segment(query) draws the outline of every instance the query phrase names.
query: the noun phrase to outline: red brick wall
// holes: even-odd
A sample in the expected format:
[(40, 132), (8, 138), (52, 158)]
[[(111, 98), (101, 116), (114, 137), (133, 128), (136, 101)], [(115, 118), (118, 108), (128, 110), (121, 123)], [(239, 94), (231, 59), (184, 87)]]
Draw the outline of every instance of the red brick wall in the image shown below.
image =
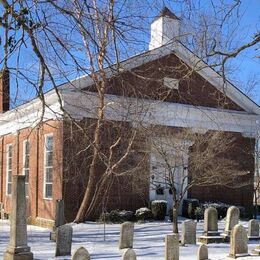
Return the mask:
[[(30, 128), (21, 130), (15, 134), (11, 134), (3, 136), (0, 143), (1, 147), (0, 150), (1, 154), (0, 158), (3, 158), (0, 183), (1, 191), (1, 201), (4, 202), (5, 212), (10, 213), (10, 208), (11, 204), (10, 197), (6, 195), (6, 144), (13, 144), (13, 174), (22, 174), (23, 170), (23, 144), (24, 140), (28, 140), (30, 143), (30, 156), (29, 167), (30, 171), (29, 176), (29, 195), (27, 199), (27, 214), (33, 218), (40, 217), (38, 218), (54, 219), (54, 214), (55, 200), (62, 198), (62, 143), (62, 123), (58, 121), (50, 121), (45, 123), (37, 128), (32, 129)], [(54, 138), (54, 178), (53, 183), (55, 183), (53, 190), (53, 196), (52, 200), (47, 200), (43, 198), (44, 153), (44, 135), (52, 133)]]
[(226, 187), (223, 185), (219, 186), (207, 186), (209, 187), (202, 186), (198, 187), (194, 186), (189, 190), (188, 195), (189, 198), (196, 198), (202, 201), (223, 202), (229, 204), (241, 206), (245, 207), (247, 213), (252, 213), (253, 201), (253, 191), (254, 169), (254, 150), (255, 140), (253, 139), (244, 137), (240, 134), (236, 133), (232, 133), (232, 135), (235, 139), (234, 145), (229, 152), (222, 155), (229, 159), (234, 161), (238, 165), (234, 166), (237, 172), (242, 171), (246, 174), (241, 179), (240, 185), (238, 179), (234, 180), (233, 185), (232, 183)]
[[(92, 139), (93, 127), (96, 121), (91, 119), (86, 119), (79, 123), (87, 132), (87, 138), (79, 129), (68, 122), (65, 123), (64, 132), (64, 182), (63, 189), (65, 204), (65, 216), (67, 221), (72, 221), (75, 217), (84, 194), (89, 174), (89, 168), (92, 157), (92, 150), (91, 146), (87, 149), (89, 142), (88, 138)], [(132, 148), (130, 154), (122, 165), (115, 171), (119, 173), (137, 167), (133, 172), (121, 177), (116, 176), (111, 176), (104, 189), (101, 193), (98, 200), (99, 202), (96, 208), (96, 215), (99, 215), (103, 207), (109, 211), (112, 209), (130, 209), (134, 210), (146, 204), (149, 198), (148, 163), (146, 155), (137, 150), (145, 143), (144, 138), (137, 138), (135, 143)], [(113, 122), (106, 122), (102, 134), (102, 152), (107, 155), (109, 146), (115, 139), (119, 128), (119, 123)], [(124, 144), (115, 150), (113, 160), (120, 158), (125, 150)], [(97, 167), (97, 174), (103, 174), (106, 168), (104, 163), (100, 161)], [(127, 126), (128, 131), (125, 131), (125, 137), (132, 129)], [(139, 162), (143, 162), (142, 166), (136, 167)]]
[[(204, 79), (195, 71), (183, 62), (174, 54), (171, 54), (166, 56), (133, 69), (134, 70), (124, 72), (110, 79), (107, 85), (107, 93), (111, 94), (145, 98), (160, 100), (177, 103), (217, 108), (219, 107), (228, 109), (241, 111), (243, 109), (236, 104)], [(169, 89), (163, 85), (163, 77), (170, 77), (180, 80), (178, 89)], [(86, 88), (85, 90), (96, 91), (94, 86)]]
[[(22, 167), (22, 141), (28, 138), (31, 142), (30, 165), (30, 195), (28, 199), (28, 215), (34, 217), (48, 218), (53, 219), (55, 200), (63, 198), (65, 202), (65, 213), (67, 221), (72, 221), (74, 218), (84, 193), (84, 188), (88, 180), (88, 173), (92, 155), (91, 148), (84, 151), (89, 142), (82, 133), (66, 122), (63, 129), (63, 123), (56, 121), (50, 121), (35, 129), (29, 129), (21, 130), (18, 137), (14, 135), (5, 135), (0, 143), (1, 160), (3, 156), (0, 181), (1, 193), (1, 199), (7, 212), (10, 212), (10, 199), (5, 195), (6, 169), (5, 148), (7, 144), (12, 143), (14, 148), (13, 159), (13, 174), (20, 174)], [(134, 73), (130, 72), (124, 72), (120, 76), (109, 79), (107, 93), (146, 98), (158, 99), (172, 102), (210, 107), (222, 107), (234, 110), (244, 110), (224, 95), (195, 72), (191, 72), (189, 67), (178, 59), (176, 55), (172, 54), (134, 69)], [(148, 158), (138, 151), (144, 147), (137, 147), (133, 149), (133, 154), (125, 162), (120, 170), (130, 169), (143, 156), (143, 167), (136, 168), (135, 173), (130, 176), (114, 178), (108, 194), (109, 199), (106, 204), (106, 210), (118, 208), (125, 209), (135, 209), (146, 204), (149, 197), (149, 177), (148, 173), (149, 165)], [(203, 200), (220, 200), (224, 202), (245, 205), (249, 211), (252, 197), (251, 186), (234, 191), (230, 191), (222, 187), (208, 188), (193, 188), (189, 193), (189, 197), (197, 197)], [(54, 169), (55, 176), (54, 180), (55, 186), (52, 200), (43, 199), (43, 188), (44, 134), (53, 133), (54, 137), (54, 148), (55, 152)], [(248, 169), (253, 173), (254, 164), (252, 154), (251, 140), (240, 136), (236, 150), (233, 154), (243, 169)], [(180, 79), (179, 89), (169, 90), (163, 86), (162, 80), (165, 76)], [(90, 137), (94, 120), (86, 120), (81, 123), (83, 128), (88, 129)], [(102, 140), (107, 140), (108, 133), (113, 134), (116, 128), (108, 124)], [(98, 170), (102, 173), (106, 167), (100, 162)], [(145, 137), (143, 136), (135, 143), (145, 144)], [(119, 148), (117, 156), (122, 155)], [(134, 74), (142, 75), (142, 79)], [(104, 141), (104, 151), (107, 146)], [(96, 90), (91, 86), (89, 90)], [(243, 153), (246, 148), (248, 153)]]

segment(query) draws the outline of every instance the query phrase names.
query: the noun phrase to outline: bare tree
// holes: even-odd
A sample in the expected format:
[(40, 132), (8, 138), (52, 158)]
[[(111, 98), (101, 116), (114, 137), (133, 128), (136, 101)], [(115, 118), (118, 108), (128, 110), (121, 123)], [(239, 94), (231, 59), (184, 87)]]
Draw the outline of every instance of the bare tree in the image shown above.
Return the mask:
[[(0, 26), (3, 30), (4, 36), (1, 40), (3, 44), (3, 58), (0, 62), (4, 67), (8, 67), (17, 79), (17, 91), (20, 91), (18, 86), (22, 80), (31, 87), (42, 102), (42, 119), (48, 105), (46, 105), (44, 92), (51, 87), (55, 89), (64, 116), (82, 133), (86, 146), (81, 148), (82, 151), (87, 150), (91, 153), (85, 186), (85, 193), (75, 221), (80, 222), (86, 219), (94, 219), (94, 209), (98, 202), (99, 194), (103, 192), (103, 187), (110, 187), (116, 176), (131, 174), (131, 170), (122, 170), (121, 166), (128, 160), (138, 135), (138, 131), (133, 128), (126, 137), (124, 131), (118, 131), (104, 152), (101, 139), (106, 125), (105, 112), (107, 108), (105, 97), (111, 90), (111, 78), (125, 83), (122, 74), (121, 60), (144, 49), (146, 40), (143, 35), (148, 35), (146, 26), (139, 26), (143, 23), (147, 25), (150, 20), (150, 14), (144, 14), (145, 10), (151, 8), (149, 1), (130, 1), (116, 2), (112, 0), (102, 1), (81, 1), (77, 0), (65, 1), (17, 1), (0, 0), (1, 8)], [(243, 43), (238, 46), (228, 45), (227, 40), (216, 36), (220, 28), (230, 24), (229, 16), (239, 12), (240, 1), (235, 1), (234, 5), (229, 5), (220, 0), (217, 5), (211, 1), (215, 11), (215, 16), (218, 26), (214, 26), (214, 33), (210, 34), (211, 26), (203, 14), (198, 29), (192, 28), (194, 34), (189, 34), (186, 41), (201, 58), (211, 63), (212, 67), (219, 68), (225, 79), (226, 63), (230, 58), (234, 58), (246, 49), (256, 45), (259, 41), (259, 33), (256, 33), (250, 42)], [(91, 80), (91, 87), (84, 90), (80, 89), (71, 81), (71, 88), (83, 95), (88, 91), (95, 93), (97, 97), (97, 110), (93, 112), (95, 120), (90, 126), (85, 127), (64, 109), (58, 86), (64, 79), (68, 80), (77, 75), (88, 75)], [(127, 92), (122, 88), (116, 94), (141, 98), (149, 98), (151, 94), (143, 93), (143, 89), (136, 89), (135, 85), (128, 84)], [(194, 21), (198, 19), (196, 15), (197, 11), (192, 0), (182, 0), (182, 4), (188, 7), (187, 12), (181, 15), (185, 18), (190, 18)], [(157, 80), (156, 75), (152, 77), (144, 75), (142, 71), (132, 70), (131, 77), (141, 80), (147, 84), (147, 80)], [(173, 69), (185, 71), (183, 78), (189, 78), (192, 73), (185, 64), (181, 64)], [(155, 97), (163, 103), (169, 96), (169, 91), (161, 89), (159, 97)], [(110, 123), (117, 129), (125, 129), (125, 124)], [(31, 55), (31, 67), (24, 62), (26, 55)], [(120, 154), (115, 154), (119, 147), (123, 148)], [(104, 169), (100, 172), (100, 162), (104, 165)], [(202, 32), (198, 38), (198, 31)], [(141, 114), (139, 109), (137, 117)]]
[(249, 173), (245, 170), (238, 170), (238, 162), (228, 156), (233, 150), (235, 142), (235, 138), (230, 134), (215, 131), (204, 134), (195, 133), (190, 130), (180, 130), (174, 133), (168, 129), (161, 130), (160, 133), (153, 137), (151, 141), (152, 147), (152, 177), (151, 184), (156, 192), (170, 193), (173, 211), (173, 232), (178, 233), (177, 217), (182, 201), (192, 187), (200, 187), (219, 186), (233, 188), (238, 188), (250, 185), (251, 181), (247, 179)]

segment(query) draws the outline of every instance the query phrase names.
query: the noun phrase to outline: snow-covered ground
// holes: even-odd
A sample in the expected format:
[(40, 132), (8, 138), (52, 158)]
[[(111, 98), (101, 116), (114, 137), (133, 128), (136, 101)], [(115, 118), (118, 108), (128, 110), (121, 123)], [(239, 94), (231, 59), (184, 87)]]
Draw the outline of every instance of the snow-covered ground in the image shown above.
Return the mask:
[[(89, 223), (82, 224), (72, 224), (73, 228), (73, 251), (80, 246), (84, 246), (91, 254), (91, 259), (116, 260), (121, 258), (121, 253), (118, 247), (119, 233), (120, 225), (116, 224), (106, 224), (106, 239), (104, 242), (104, 227), (101, 223)], [(151, 223), (139, 224), (135, 224), (134, 245), (138, 260), (164, 260), (164, 238), (166, 234), (170, 234), (172, 227), (170, 222), (152, 222)], [(35, 259), (54, 259), (55, 246), (54, 242), (49, 241), (49, 230), (33, 226), (28, 226), (28, 243), (34, 255)], [(225, 259), (229, 252), (229, 244), (208, 244), (209, 252), (209, 259), (214, 260)], [(8, 221), (4, 221), (0, 220), (0, 259), (2, 259), (9, 239), (9, 226)], [(189, 245), (184, 247), (180, 247), (180, 260), (195, 260), (196, 258), (197, 250), (199, 245)], [(203, 223), (199, 222), (197, 228), (197, 237), (203, 232)], [(249, 241), (249, 254), (256, 245), (259, 241)], [(255, 260), (260, 258), (256, 256), (240, 258), (246, 260), (250, 259)], [(222, 220), (219, 224), (220, 231), (223, 231), (224, 223)], [(70, 257), (58, 257), (55, 259), (70, 259)], [(240, 222), (246, 227), (247, 227), (247, 222)]]

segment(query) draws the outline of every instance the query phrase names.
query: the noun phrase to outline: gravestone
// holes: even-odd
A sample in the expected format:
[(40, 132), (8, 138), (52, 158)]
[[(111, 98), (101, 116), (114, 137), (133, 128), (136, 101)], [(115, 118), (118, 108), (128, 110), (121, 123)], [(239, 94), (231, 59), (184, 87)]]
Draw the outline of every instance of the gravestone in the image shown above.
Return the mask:
[(249, 221), (248, 228), (248, 236), (249, 240), (258, 240), (259, 238), (259, 222), (257, 220), (253, 219)]
[(231, 229), (232, 230), (234, 226), (238, 224), (239, 220), (240, 213), (238, 208), (234, 206), (232, 206), (228, 208), (225, 224), (225, 227), (224, 232), (225, 233), (221, 234), (224, 240), (224, 241), (229, 242), (231, 233)]
[(204, 244), (202, 244), (201, 246), (200, 244), (197, 255), (197, 260), (208, 260), (208, 249), (206, 245)]
[(119, 245), (119, 249), (129, 248), (133, 248), (133, 244), (134, 228), (134, 223), (130, 222), (123, 222), (125, 223), (121, 224), (120, 235)]
[(122, 260), (136, 260), (136, 254), (134, 250), (130, 248), (129, 248), (125, 250), (122, 256)]
[(198, 238), (198, 241), (204, 244), (215, 243), (219, 243), (223, 242), (223, 239), (218, 231), (218, 213), (215, 207), (210, 207), (206, 209), (204, 213), (204, 230), (203, 235)]
[(247, 233), (245, 229), (242, 225), (238, 224), (234, 226), (234, 227), (232, 230), (230, 240), (230, 252), (229, 257), (234, 258), (245, 256), (248, 256), (248, 248), (247, 244), (248, 240)]
[(257, 245), (255, 249), (252, 250), (252, 254), (255, 255), (259, 256), (260, 254), (260, 245)]
[(186, 220), (182, 222), (182, 230), (181, 243), (182, 245), (189, 244), (196, 244), (196, 223), (194, 221), (190, 220)]
[(58, 226), (57, 230), (56, 247), (55, 256), (64, 256), (71, 255), (72, 236), (73, 230), (71, 226), (69, 225), (64, 225), (59, 227)]
[(10, 239), (9, 244), (3, 258), (5, 260), (29, 260), (33, 259), (33, 255), (30, 251), (30, 247), (28, 247), (27, 242), (27, 229), (26, 210), (26, 206), (25, 183), (25, 175), (14, 175), (12, 178), (12, 194), (11, 201), (12, 203), (10, 223)]
[(50, 234), (50, 240), (52, 241), (56, 241), (57, 232), (56, 232), (58, 227), (63, 225), (65, 224), (64, 209), (64, 201), (62, 200), (56, 200), (55, 215), (55, 220), (53, 228), (53, 230)]
[(6, 219), (4, 217), (4, 208), (3, 203), (0, 203), (0, 216), (1, 220), (2, 220)]
[(165, 260), (179, 260), (179, 238), (178, 234), (169, 234), (171, 235), (166, 235), (165, 240)]
[(90, 256), (88, 251), (83, 247), (79, 247), (73, 254), (71, 260), (90, 260)]

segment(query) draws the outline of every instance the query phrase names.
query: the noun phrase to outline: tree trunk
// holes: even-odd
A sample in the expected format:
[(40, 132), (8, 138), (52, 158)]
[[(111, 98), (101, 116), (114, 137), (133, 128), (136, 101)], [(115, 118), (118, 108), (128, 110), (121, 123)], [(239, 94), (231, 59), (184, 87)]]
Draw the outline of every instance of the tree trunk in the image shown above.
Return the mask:
[(173, 215), (173, 233), (177, 233), (178, 235), (178, 205), (175, 204), (173, 208), (173, 213), (172, 211)]
[(257, 195), (257, 189), (255, 189), (254, 194), (254, 198), (253, 213), (253, 218), (256, 219), (257, 219), (258, 212), (257, 201), (258, 200)]
[[(95, 161), (97, 161), (93, 159), (92, 163), (90, 167), (89, 178), (86, 190), (80, 207), (77, 213), (77, 215), (74, 221), (75, 223), (79, 223), (85, 221), (86, 219), (86, 213), (88, 209), (90, 204), (93, 199), (96, 187), (97, 179), (96, 165)], [(92, 215), (91, 217), (89, 214), (88, 219), (89, 220), (94, 220)]]
[[(95, 130), (93, 138), (93, 156), (89, 172), (89, 177), (85, 193), (76, 217), (74, 221), (74, 222), (78, 223), (82, 222), (87, 219), (86, 218), (86, 213), (91, 203), (94, 198), (95, 191), (96, 189), (96, 185), (101, 177), (99, 172), (95, 169), (97, 169), (99, 159), (98, 156), (100, 146), (101, 130), (101, 122), (103, 119), (104, 97), (103, 95), (100, 99), (99, 103), (100, 107), (99, 107), (97, 124)], [(92, 215), (88, 215), (88, 220), (94, 220)]]

